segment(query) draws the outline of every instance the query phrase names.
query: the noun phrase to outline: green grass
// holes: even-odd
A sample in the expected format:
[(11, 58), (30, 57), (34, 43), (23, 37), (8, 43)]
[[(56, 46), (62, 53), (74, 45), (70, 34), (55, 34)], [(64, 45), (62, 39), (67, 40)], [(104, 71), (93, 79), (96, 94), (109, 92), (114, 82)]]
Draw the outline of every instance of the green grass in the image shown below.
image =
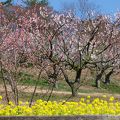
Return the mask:
[(116, 93), (120, 94), (120, 86), (118, 85), (116, 85), (118, 84), (114, 82), (110, 82), (112, 83), (108, 85), (102, 84), (102, 88), (109, 92), (110, 93)]
[[(81, 84), (83, 85), (81, 86), (89, 85), (87, 86), (91, 86), (94, 88), (92, 89), (87, 89), (89, 90), (83, 89), (81, 89), (80, 87), (79, 92), (84, 93), (96, 93), (94, 92), (103, 93), (120, 93), (120, 86), (115, 82), (111, 82), (111, 83), (110, 85), (106, 85), (101, 82), (101, 88), (98, 89), (94, 87), (95, 83), (94, 84), (94, 80), (92, 80), (86, 81), (86, 85), (83, 80)], [(30, 85), (32, 86), (36, 85), (36, 81), (34, 77), (35, 76), (30, 75), (26, 73), (20, 73), (21, 81), (20, 79), (20, 84), (26, 85)], [(53, 89), (55, 90), (62, 91), (71, 91), (71, 90), (70, 88), (64, 80), (60, 80), (62, 81), (58, 81), (58, 88)], [(44, 88), (49, 88), (50, 85), (47, 80), (43, 79), (41, 79), (39, 80), (37, 85)]]
[[(63, 95), (65, 94), (60, 95), (56, 94), (52, 94), (50, 98), (51, 101), (60, 101), (65, 100), (71, 96), (69, 95)], [(47, 100), (50, 94), (46, 93), (36, 93), (34, 97), (34, 101), (39, 100), (37, 99)], [(19, 95), (20, 100), (25, 101), (29, 101), (31, 97), (31, 93), (27, 93), (21, 92)], [(73, 97), (72, 99), (74, 99)], [(78, 96), (77, 95), (77, 97), (78, 97)]]
[[(20, 79), (19, 84), (24, 85), (28, 85), (35, 86), (36, 85), (36, 81), (37, 81), (33, 75), (30, 75), (26, 73), (20, 73), (19, 75)], [(55, 90), (59, 90), (62, 91), (60, 90), (65, 91), (70, 91), (70, 89), (66, 82), (62, 80), (63, 81), (58, 81), (58, 88), (54, 88)], [(46, 89), (50, 87), (51, 86), (53, 85), (51, 84), (45, 79), (41, 79), (37, 82), (37, 86), (39, 87), (46, 88)]]
[(36, 79), (33, 75), (30, 75), (26, 73), (22, 73), (22, 71), (19, 75), (20, 79), (19, 83), (24, 85), (28, 85), (35, 86), (36, 85), (36, 81), (38, 86), (48, 87), (49, 85), (48, 81), (44, 79), (40, 79), (38, 82)]
[(107, 92), (102, 89), (99, 89), (95, 88), (91, 90), (79, 89), (80, 94), (81, 93), (103, 93)]
[[(82, 93), (96, 93), (94, 92), (99, 93), (118, 93), (119, 95), (120, 91), (120, 85), (114, 80), (112, 81), (110, 85), (106, 85), (101, 82), (101, 88), (98, 89), (95, 87), (94, 86), (95, 85), (94, 80), (90, 79), (86, 81), (87, 80), (82, 79), (84, 80), (81, 80), (81, 85), (83, 86), (87, 86), (85, 85), (89, 86), (87, 87), (92, 86), (90, 89), (86, 89), (83, 87), (81, 88), (83, 89), (79, 88), (79, 92)], [(20, 85), (24, 85), (35, 86), (36, 84), (36, 80), (35, 76), (28, 74), (29, 73), (20, 72), (18, 77), (19, 79), (19, 83)], [(69, 91), (70, 93), (71, 89), (70, 88), (64, 80), (59, 80), (57, 84), (58, 84), (58, 88), (54, 88), (54, 90), (59, 91)], [(46, 79), (40, 79), (37, 83), (38, 87), (39, 87), (43, 89), (47, 89), (52, 86)], [(1, 81), (0, 84), (2, 84), (2, 81), (0, 80)]]
[(20, 83), (24, 85), (28, 85), (35, 86), (36, 85), (36, 81), (38, 86), (42, 86), (46, 87), (50, 85), (49, 84), (46, 80), (41, 79), (38, 81), (35, 80), (31, 78), (32, 79), (25, 79), (20, 81)]
[[(82, 98), (87, 98), (87, 96), (85, 95), (78, 95), (74, 97), (70, 96), (72, 95), (64, 94), (60, 95), (62, 94), (52, 94), (49, 100), (52, 101), (67, 101), (65, 100), (70, 101), (79, 101), (81, 97)], [(34, 97), (34, 101), (35, 101), (39, 99), (45, 100), (45, 102), (48, 98), (50, 94), (44, 93), (36, 93)], [(19, 93), (19, 96), (20, 100), (25, 101), (29, 101), (31, 97), (32, 94), (30, 93), (26, 93), (23, 92)], [(91, 100), (97, 97), (98, 98), (104, 98), (102, 96), (98, 95), (99, 96), (89, 95), (91, 96)], [(113, 96), (115, 97), (115, 101), (116, 101), (120, 100), (117, 96)], [(109, 97), (108, 95), (106, 100), (109, 100), (110, 95)]]

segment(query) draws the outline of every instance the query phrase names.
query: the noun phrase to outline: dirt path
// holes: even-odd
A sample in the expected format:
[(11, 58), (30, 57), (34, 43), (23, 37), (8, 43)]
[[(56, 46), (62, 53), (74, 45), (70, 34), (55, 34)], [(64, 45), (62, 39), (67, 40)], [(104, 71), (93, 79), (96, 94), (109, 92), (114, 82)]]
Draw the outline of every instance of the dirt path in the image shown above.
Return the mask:
[[(89, 95), (94, 97), (106, 95), (107, 96), (113, 96), (117, 98), (120, 98), (120, 94), (116, 94), (102, 93), (78, 93), (79, 96), (88, 96)], [(32, 86), (20, 86), (19, 84), (18, 89), (19, 91), (27, 93), (32, 93), (34, 91), (34, 87)], [(71, 95), (71, 92), (65, 91), (53, 91), (53, 94), (64, 95)], [(43, 93), (50, 92), (48, 93), (52, 92), (49, 90), (49, 91), (44, 89), (40, 89), (39, 86), (36, 91), (36, 93)], [(4, 92), (4, 89), (2, 85), (0, 85), (0, 94)], [(8, 91), (11, 91), (10, 86), (6, 86), (8, 87)]]

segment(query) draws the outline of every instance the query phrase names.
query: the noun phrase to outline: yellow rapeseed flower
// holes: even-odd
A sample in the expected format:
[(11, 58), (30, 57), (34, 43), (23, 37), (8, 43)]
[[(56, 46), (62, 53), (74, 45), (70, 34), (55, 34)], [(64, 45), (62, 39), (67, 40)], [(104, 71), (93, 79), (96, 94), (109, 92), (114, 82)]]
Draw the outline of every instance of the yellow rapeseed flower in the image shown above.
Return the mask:
[(90, 97), (92, 96), (87, 96), (88, 99), (92, 98)]
[(104, 95), (101, 97), (105, 98), (108, 96)]
[(0, 96), (0, 100), (2, 100), (2, 96)]
[(81, 98), (79, 102), (65, 102), (63, 105), (63, 102), (49, 101), (49, 102), (41, 100), (37, 100), (31, 107), (28, 106), (28, 102), (25, 102), (19, 101), (19, 105), (17, 106), (10, 101), (9, 104), (9, 105), (0, 104), (0, 113), (1, 117), (3, 115), (12, 116), (10, 115), (19, 116), (33, 116), (40, 115), (44, 116), (49, 115), (49, 116), (64, 115), (88, 115), (86, 114), (94, 115), (105, 114), (116, 115), (120, 115), (120, 101), (114, 101), (114, 97), (110, 97), (108, 101), (107, 102), (107, 97), (106, 99), (96, 98), (92, 100), (91, 101), (90, 97), (87, 97), (86, 101), (85, 98)]
[(110, 99), (110, 101), (114, 101), (114, 97), (112, 97), (114, 96), (110, 97), (109, 101)]

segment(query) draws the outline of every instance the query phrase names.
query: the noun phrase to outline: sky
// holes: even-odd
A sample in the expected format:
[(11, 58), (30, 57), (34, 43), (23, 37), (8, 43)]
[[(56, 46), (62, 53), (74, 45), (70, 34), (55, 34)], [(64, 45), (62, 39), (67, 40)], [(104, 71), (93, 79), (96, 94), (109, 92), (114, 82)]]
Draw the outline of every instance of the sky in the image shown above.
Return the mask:
[[(90, 4), (95, 4), (93, 5), (97, 6), (101, 13), (108, 14), (113, 14), (118, 11), (120, 10), (120, 0), (88, 0), (92, 3)], [(55, 9), (57, 10), (61, 8), (64, 2), (70, 4), (68, 3), (73, 3), (77, 1), (78, 0), (49, 0), (51, 5), (54, 6)]]
[[(91, 4), (93, 4), (98, 7), (96, 8), (99, 9), (100, 12), (104, 14), (112, 14), (112, 16), (115, 12), (120, 11), (120, 0), (89, 0)], [(63, 5), (64, 3), (68, 4), (72, 4), (77, 2), (77, 0), (49, 0), (50, 7), (51, 5), (54, 9), (59, 11), (59, 9), (60, 11), (62, 7), (63, 9)], [(15, 3), (20, 3), (21, 0), (14, 0)], [(0, 0), (1, 2), (6, 0)]]

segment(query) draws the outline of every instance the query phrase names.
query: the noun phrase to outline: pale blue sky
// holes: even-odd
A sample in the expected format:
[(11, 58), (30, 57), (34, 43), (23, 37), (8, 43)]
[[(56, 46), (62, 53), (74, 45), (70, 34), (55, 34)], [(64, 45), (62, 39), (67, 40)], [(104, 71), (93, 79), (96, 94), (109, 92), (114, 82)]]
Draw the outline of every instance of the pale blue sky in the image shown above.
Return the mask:
[[(120, 10), (120, 0), (88, 0), (91, 2), (98, 6), (98, 7), (102, 13), (107, 14), (113, 14), (117, 11)], [(63, 3), (68, 3), (66, 4), (73, 3), (77, 2), (77, 0), (49, 0), (50, 5), (56, 10), (60, 10), (62, 7)], [(20, 3), (21, 0), (14, 0), (14, 2)], [(1, 2), (6, 0), (0, 0)]]

